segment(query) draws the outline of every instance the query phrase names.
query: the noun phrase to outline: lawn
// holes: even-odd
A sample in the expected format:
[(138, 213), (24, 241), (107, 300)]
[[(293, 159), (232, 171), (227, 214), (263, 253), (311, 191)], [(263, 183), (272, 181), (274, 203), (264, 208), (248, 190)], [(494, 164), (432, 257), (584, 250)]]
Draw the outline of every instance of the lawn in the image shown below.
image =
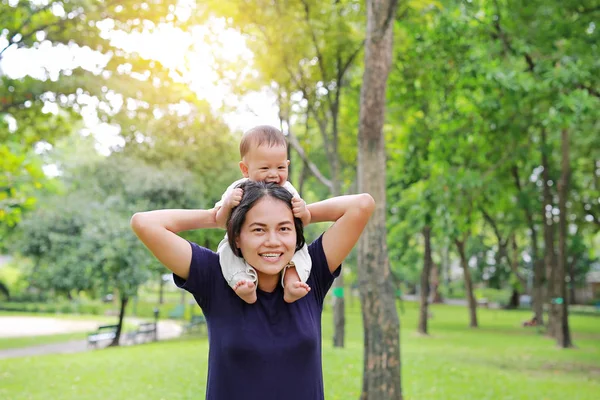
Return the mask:
[[(520, 323), (529, 317), (529, 312), (479, 309), (480, 329), (467, 329), (468, 316), (465, 307), (434, 306), (430, 323), (431, 337), (422, 337), (415, 333), (417, 312), (415, 303), (405, 303), (405, 313), (401, 314), (402, 380), (405, 400), (439, 399), (466, 400), (470, 399), (595, 400), (600, 392), (600, 318), (591, 316), (572, 316), (571, 321), (576, 349), (558, 350), (553, 342), (531, 329), (520, 328)], [(0, 360), (0, 399), (14, 400), (61, 399), (67, 400), (118, 399), (203, 399), (206, 380), (207, 343), (205, 338), (187, 338), (182, 340), (124, 348), (115, 348), (86, 353), (5, 360)], [(362, 356), (362, 333), (360, 313), (357, 302), (350, 302), (347, 317), (346, 348), (334, 349), (331, 344), (333, 318), (327, 309), (324, 318), (324, 345), (323, 352), (326, 396), (328, 400), (358, 399), (361, 386)]]

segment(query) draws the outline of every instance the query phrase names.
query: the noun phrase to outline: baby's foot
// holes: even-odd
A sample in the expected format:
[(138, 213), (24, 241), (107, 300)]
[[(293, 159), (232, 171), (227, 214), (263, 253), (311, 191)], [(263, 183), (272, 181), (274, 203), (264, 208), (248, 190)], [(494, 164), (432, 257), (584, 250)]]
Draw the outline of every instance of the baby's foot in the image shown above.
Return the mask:
[(311, 290), (310, 286), (305, 283), (300, 281), (290, 282), (285, 285), (284, 290), (284, 299), (287, 303), (291, 303), (303, 297)]
[(257, 301), (256, 286), (255, 282), (245, 280), (241, 280), (234, 285), (233, 289), (239, 297), (247, 303), (252, 304)]

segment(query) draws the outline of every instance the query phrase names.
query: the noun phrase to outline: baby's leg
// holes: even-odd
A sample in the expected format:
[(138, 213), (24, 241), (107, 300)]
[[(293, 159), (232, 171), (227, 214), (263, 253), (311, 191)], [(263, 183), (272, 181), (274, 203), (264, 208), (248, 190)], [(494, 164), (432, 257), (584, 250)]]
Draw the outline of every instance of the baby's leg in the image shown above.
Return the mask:
[(257, 299), (256, 288), (256, 273), (251, 267), (250, 270), (242, 258), (236, 256), (231, 249), (226, 238), (219, 245), (217, 251), (223, 275), (229, 285), (242, 300), (249, 304), (255, 303)]
[(299, 276), (294, 265), (285, 268), (283, 272), (284, 274), (283, 280), (284, 290), (284, 301), (291, 303), (305, 296), (310, 291), (310, 287), (306, 283), (301, 281)]
[(256, 284), (252, 281), (244, 280), (240, 280), (232, 287), (238, 296), (248, 304), (254, 304), (257, 300)]

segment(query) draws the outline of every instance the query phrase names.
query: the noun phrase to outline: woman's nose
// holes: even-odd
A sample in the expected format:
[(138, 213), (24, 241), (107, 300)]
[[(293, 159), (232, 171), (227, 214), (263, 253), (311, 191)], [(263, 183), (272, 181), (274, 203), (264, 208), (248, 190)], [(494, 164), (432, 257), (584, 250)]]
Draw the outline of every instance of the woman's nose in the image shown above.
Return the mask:
[(279, 244), (279, 238), (276, 232), (274, 231), (272, 231), (268, 233), (266, 243), (268, 245), (274, 246)]

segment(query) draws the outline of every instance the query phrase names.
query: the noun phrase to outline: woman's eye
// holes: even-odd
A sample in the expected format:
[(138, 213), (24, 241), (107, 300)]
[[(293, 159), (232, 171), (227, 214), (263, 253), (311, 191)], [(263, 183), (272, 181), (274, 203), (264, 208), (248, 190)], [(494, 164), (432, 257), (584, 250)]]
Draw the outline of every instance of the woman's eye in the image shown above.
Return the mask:
[(255, 232), (261, 232), (265, 231), (261, 228), (256, 228), (251, 231)]

